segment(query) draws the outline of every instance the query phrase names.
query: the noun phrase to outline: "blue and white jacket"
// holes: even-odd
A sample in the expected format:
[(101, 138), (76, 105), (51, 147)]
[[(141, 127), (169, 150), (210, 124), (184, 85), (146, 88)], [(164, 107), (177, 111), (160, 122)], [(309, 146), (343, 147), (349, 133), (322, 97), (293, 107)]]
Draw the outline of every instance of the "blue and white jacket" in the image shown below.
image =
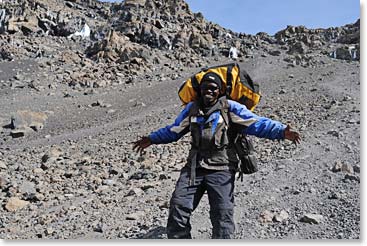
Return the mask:
[[(237, 124), (243, 126), (242, 132), (243, 134), (252, 135), (262, 138), (271, 139), (284, 139), (284, 131), (286, 127), (285, 125), (277, 121), (264, 117), (260, 117), (249, 110), (243, 105), (237, 102), (228, 99), (229, 109), (229, 115), (232, 122)], [(183, 136), (190, 131), (190, 122), (195, 121), (195, 122), (204, 125), (211, 121), (212, 131), (213, 136), (216, 128), (219, 124), (223, 123), (223, 119), (221, 115), (220, 111), (215, 111), (206, 119), (202, 116), (195, 117), (195, 119), (190, 119), (189, 115), (190, 109), (193, 105), (191, 101), (181, 112), (176, 119), (174, 123), (151, 133), (149, 136), (153, 144), (161, 144), (174, 142), (178, 140)]]

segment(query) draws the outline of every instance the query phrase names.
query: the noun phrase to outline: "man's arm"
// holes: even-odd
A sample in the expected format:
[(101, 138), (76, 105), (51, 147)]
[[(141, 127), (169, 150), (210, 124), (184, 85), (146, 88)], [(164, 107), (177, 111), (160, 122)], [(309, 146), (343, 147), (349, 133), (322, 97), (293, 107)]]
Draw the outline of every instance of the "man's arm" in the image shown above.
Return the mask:
[(189, 111), (192, 105), (192, 103), (190, 103), (184, 108), (178, 116), (173, 124), (169, 125), (151, 133), (149, 136), (153, 144), (162, 144), (174, 142), (178, 140), (189, 131)]
[(153, 132), (148, 136), (141, 137), (139, 140), (133, 143), (133, 149), (137, 151), (137, 152), (141, 152), (152, 144), (162, 144), (174, 142), (178, 140), (189, 131), (189, 111), (193, 103), (189, 103), (181, 112), (178, 116), (173, 124), (169, 125), (158, 130)]
[(234, 101), (229, 100), (229, 109), (231, 120), (234, 123), (243, 126), (242, 133), (256, 136), (261, 138), (274, 139), (287, 139), (292, 141), (297, 144), (301, 140), (298, 132), (291, 130), (290, 127), (285, 125), (280, 122), (264, 117), (261, 117), (248, 110), (245, 106)]

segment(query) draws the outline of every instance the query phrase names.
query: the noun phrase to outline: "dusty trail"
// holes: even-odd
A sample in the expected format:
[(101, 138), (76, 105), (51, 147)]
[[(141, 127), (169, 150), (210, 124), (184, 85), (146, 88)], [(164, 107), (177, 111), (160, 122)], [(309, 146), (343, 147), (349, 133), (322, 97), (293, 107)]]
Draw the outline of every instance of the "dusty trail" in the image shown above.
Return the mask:
[[(148, 88), (141, 83), (127, 87), (117, 86), (104, 91), (96, 89), (94, 93), (86, 94), (65, 87), (52, 94), (35, 92), (25, 95), (25, 89), (12, 90), (3, 100), (1, 115), (6, 116), (17, 109), (51, 111), (46, 126), (41, 132), (18, 139), (7, 139), (1, 147), (2, 156), (9, 163), (19, 160), (28, 160), (15, 165), (8, 164), (8, 172), (20, 177), (15, 182), (21, 185), (27, 180), (35, 180), (35, 189), (44, 196), (32, 202), (28, 212), (2, 215), (8, 228), (13, 228), (11, 235), (22, 238), (43, 235), (43, 230), (53, 227), (52, 238), (163, 238), (168, 201), (180, 169), (184, 164), (189, 145), (189, 137), (169, 145), (154, 146), (142, 157), (132, 152), (130, 143), (140, 135), (146, 134), (173, 121), (181, 108), (176, 92), (183, 78), (175, 80), (153, 83)], [(237, 182), (235, 216), (237, 224), (236, 238), (249, 239), (269, 238), (300, 239), (314, 238), (357, 237), (359, 229), (359, 173), (332, 172), (331, 168), (338, 162), (345, 163), (355, 170), (359, 169), (359, 97), (355, 93), (358, 89), (358, 66), (342, 62), (316, 68), (292, 68), (285, 71), (282, 64), (268, 58), (255, 60), (245, 64), (253, 78), (263, 81), (263, 99), (256, 110), (258, 114), (289, 122), (302, 133), (303, 143), (297, 147), (287, 142), (276, 142), (254, 139), (261, 169), (258, 173), (246, 176), (244, 182)], [(194, 238), (210, 238), (210, 225), (207, 199), (205, 195), (192, 219)], [(60, 148), (63, 152), (52, 162), (42, 164), (41, 158), (52, 146)], [(300, 221), (306, 213), (320, 215), (324, 218), (319, 224), (309, 224)], [(277, 217), (280, 222), (270, 221), (262, 224), (261, 220), (266, 214)], [(109, 107), (87, 106), (99, 100)], [(49, 218), (43, 225), (36, 222), (39, 216)], [(343, 90), (345, 83), (350, 83), (350, 90)], [(38, 168), (43, 165), (48, 166), (40, 174)], [(35, 228), (27, 227), (27, 223), (37, 223)], [(349, 76), (340, 71), (346, 69), (350, 71)], [(22, 171), (26, 169), (34, 171), (27, 174)], [(44, 188), (43, 183), (49, 183), (49, 188)]]
[[(302, 142), (298, 147), (289, 142), (253, 138), (261, 170), (236, 182), (235, 195), (236, 238), (248, 240), (269, 239), (360, 239), (360, 233), (360, 47), (360, 21), (339, 27), (312, 29), (290, 26), (272, 36), (265, 33), (250, 35), (233, 32), (207, 20), (200, 14), (192, 13), (185, 1), (124, 1), (118, 4), (79, 0), (14, 0), (0, 3), (0, 12), (5, 15), (0, 24), (0, 239), (99, 239), (166, 238), (165, 229), (170, 197), (181, 169), (185, 164), (190, 144), (190, 135), (173, 144), (151, 146), (143, 156), (133, 152), (131, 143), (139, 137), (173, 122), (182, 107), (176, 92), (183, 81), (204, 66), (227, 63), (229, 50), (233, 45), (239, 50), (239, 57), (236, 61), (242, 63), (254, 80), (260, 82), (263, 98), (254, 113), (289, 124), (302, 134)], [(195, 239), (207, 239), (211, 237), (208, 200), (205, 196), (192, 217), (192, 234)], [(80, 30), (83, 19), (93, 31), (89, 37), (66, 37)], [(14, 129), (9, 128), (13, 116)]]

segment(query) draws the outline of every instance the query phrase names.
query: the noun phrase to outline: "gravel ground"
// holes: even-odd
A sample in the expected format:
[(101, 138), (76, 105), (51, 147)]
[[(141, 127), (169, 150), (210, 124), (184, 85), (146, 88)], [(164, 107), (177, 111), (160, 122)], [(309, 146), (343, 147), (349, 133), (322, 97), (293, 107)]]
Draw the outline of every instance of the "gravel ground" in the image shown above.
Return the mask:
[[(188, 135), (176, 143), (151, 146), (142, 157), (133, 152), (131, 142), (173, 121), (182, 108), (177, 93), (181, 82), (197, 70), (181, 68), (182, 73), (178, 79), (147, 83), (140, 81), (130, 84), (115, 84), (105, 88), (83, 89), (73, 89), (67, 85), (59, 84), (53, 86), (49, 79), (52, 73), (32, 60), (1, 62), (0, 82), (0, 122), (4, 126), (0, 130), (0, 239), (83, 239), (166, 238), (165, 228), (168, 211), (168, 203), (181, 167), (185, 164), (190, 139)], [(297, 147), (288, 142), (279, 142), (254, 138), (255, 146), (260, 163), (260, 171), (236, 182), (235, 195), (236, 202), (235, 211), (236, 230), (235, 238), (248, 240), (269, 239), (360, 239), (360, 66), (359, 62), (339, 60), (320, 56), (316, 65), (307, 67), (289, 66), (281, 56), (255, 56), (242, 62), (252, 77), (261, 83), (263, 97), (255, 112), (260, 115), (272, 118), (290, 124), (301, 133), (303, 142)], [(32, 127), (37, 130), (27, 131), (24, 136), (17, 136), (10, 128), (11, 119), (19, 110), (42, 113), (43, 123)], [(211, 232), (207, 199), (206, 195), (192, 217), (194, 239), (209, 239)], [(16, 86), (13, 77), (19, 75), (18, 81), (35, 77), (40, 89), (35, 89), (31, 86)]]

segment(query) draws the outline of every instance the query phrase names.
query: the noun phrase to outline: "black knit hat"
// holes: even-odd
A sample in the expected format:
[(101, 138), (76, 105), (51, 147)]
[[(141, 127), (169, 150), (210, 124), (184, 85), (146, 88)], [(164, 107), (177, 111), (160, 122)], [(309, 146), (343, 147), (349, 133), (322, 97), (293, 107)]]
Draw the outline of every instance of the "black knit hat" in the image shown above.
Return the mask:
[(217, 84), (218, 88), (221, 89), (222, 87), (222, 81), (220, 77), (220, 76), (213, 72), (208, 72), (210, 73), (205, 74), (202, 79), (201, 82), (201, 84), (205, 82), (211, 82)]

